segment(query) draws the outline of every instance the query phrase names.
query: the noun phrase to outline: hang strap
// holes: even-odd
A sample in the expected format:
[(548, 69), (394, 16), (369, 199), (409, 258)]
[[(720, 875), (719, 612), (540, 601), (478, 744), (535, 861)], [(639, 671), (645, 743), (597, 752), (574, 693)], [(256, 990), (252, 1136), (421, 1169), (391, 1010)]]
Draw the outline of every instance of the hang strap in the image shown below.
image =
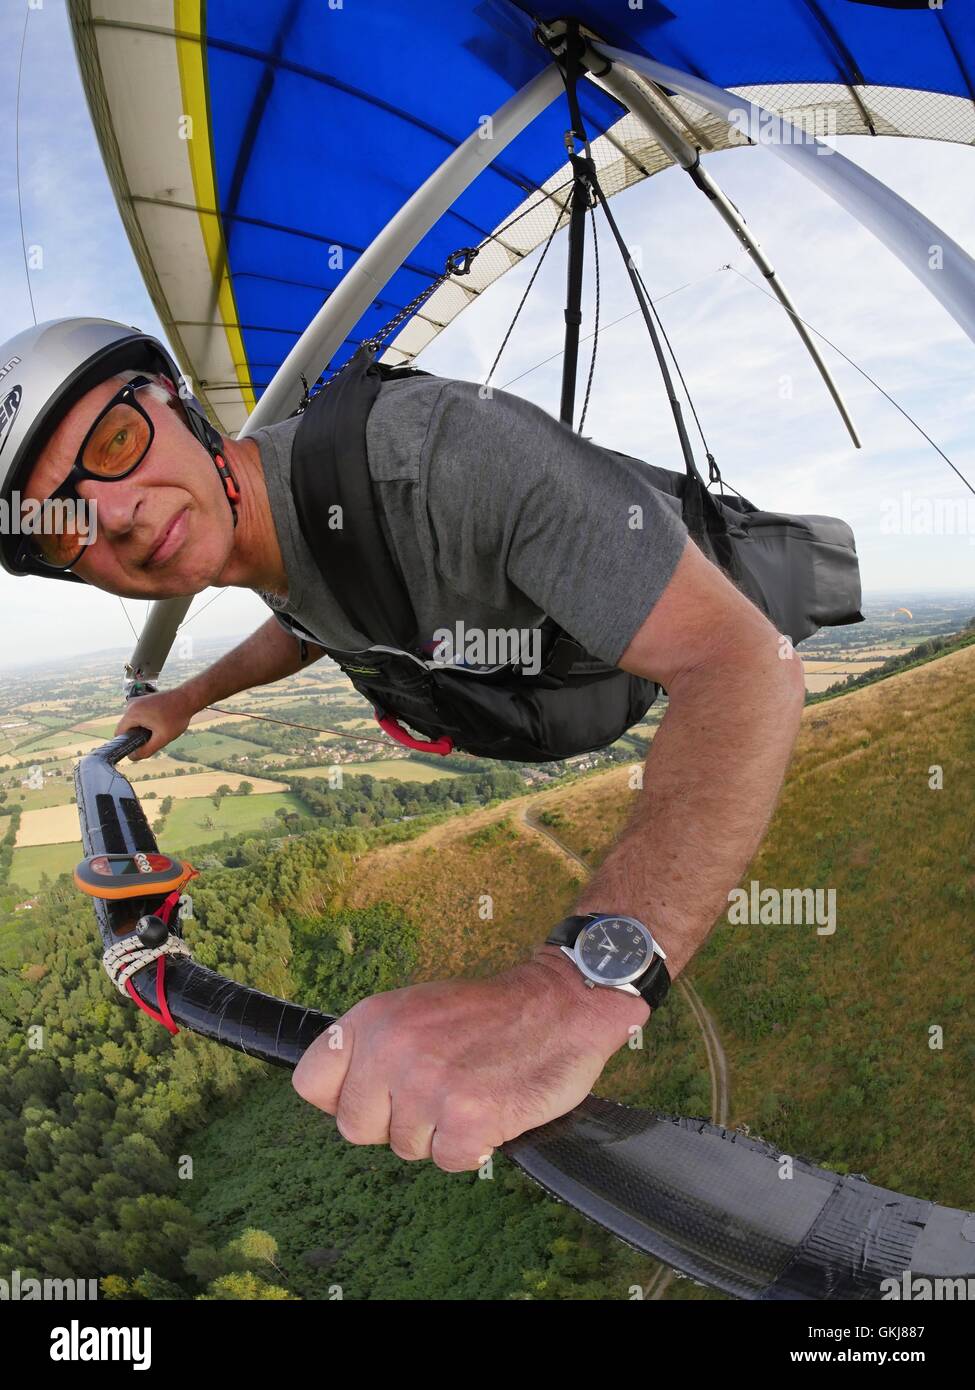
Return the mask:
[[(571, 125), (565, 136), (567, 151), (573, 174), (568, 241), (566, 302), (564, 312), (565, 328), (560, 413), (561, 421), (573, 429), (578, 367), (578, 357), (582, 314), (581, 309), (585, 254), (586, 215), (592, 203), (595, 169), (578, 99), (578, 83), (583, 71), (581, 58), (585, 45), (580, 36), (578, 21), (568, 21), (561, 67), (569, 108)], [(576, 140), (583, 145), (585, 153), (581, 155), (574, 150)]]

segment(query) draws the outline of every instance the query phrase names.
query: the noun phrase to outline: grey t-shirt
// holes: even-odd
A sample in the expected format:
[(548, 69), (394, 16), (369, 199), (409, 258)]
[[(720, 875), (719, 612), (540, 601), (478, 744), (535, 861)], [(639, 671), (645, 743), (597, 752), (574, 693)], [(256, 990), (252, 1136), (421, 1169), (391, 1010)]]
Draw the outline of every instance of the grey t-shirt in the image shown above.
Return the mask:
[[(483, 397), (477, 384), (435, 377), (415, 377), (383, 383), (367, 423), (367, 454), (388, 541), (405, 581), (422, 635), (453, 627), (532, 629), (549, 614), (593, 656), (615, 665), (670, 580), (688, 536), (682, 521), (651, 487), (640, 462), (615, 455), (583, 439), (535, 405), (499, 390)], [(370, 646), (369, 637), (350, 626), (329, 590), (301, 533), (290, 486), (291, 446), (299, 421), (294, 419), (255, 432), (290, 590), (285, 601), (262, 592), (261, 599), (328, 645), (349, 652)]]

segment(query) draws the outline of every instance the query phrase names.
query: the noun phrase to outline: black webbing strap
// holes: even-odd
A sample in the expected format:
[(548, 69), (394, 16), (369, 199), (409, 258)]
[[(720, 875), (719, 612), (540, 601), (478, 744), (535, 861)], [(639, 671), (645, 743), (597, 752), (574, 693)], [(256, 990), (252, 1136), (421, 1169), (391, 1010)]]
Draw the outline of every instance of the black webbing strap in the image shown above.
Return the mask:
[(561, 422), (573, 428), (578, 368), (578, 357), (582, 316), (581, 307), (585, 252), (586, 218), (591, 198), (589, 175), (591, 160), (571, 153), (570, 160), (574, 173), (569, 225), (566, 304), (564, 312), (565, 328), (560, 413)]
[(369, 347), (362, 347), (335, 381), (315, 395), (303, 414), (294, 438), (292, 454), (292, 485), (301, 530), (330, 591), (348, 618), (373, 643), (412, 648), (416, 640), (416, 619), (409, 596), (387, 544), (373, 495), (367, 455), (366, 424), (384, 377)]
[[(581, 57), (585, 47), (576, 21), (570, 21), (567, 28), (561, 69), (566, 89), (571, 125), (565, 136), (573, 175), (568, 242), (566, 303), (564, 312), (565, 329), (560, 412), (562, 422), (573, 428), (577, 380), (585, 251), (586, 215), (592, 200), (592, 183), (595, 171), (578, 99), (578, 83), (583, 71)], [(585, 150), (585, 155), (576, 154), (573, 147), (574, 140), (581, 142)]]

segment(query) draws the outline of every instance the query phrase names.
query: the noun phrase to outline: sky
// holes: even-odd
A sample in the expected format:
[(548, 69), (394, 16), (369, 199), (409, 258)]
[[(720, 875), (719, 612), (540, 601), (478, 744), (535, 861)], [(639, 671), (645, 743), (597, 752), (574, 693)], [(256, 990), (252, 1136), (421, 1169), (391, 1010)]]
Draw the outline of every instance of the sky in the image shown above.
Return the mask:
[[(713, 451), (727, 480), (764, 509), (843, 516), (855, 529), (865, 591), (909, 598), (926, 592), (975, 590), (975, 500), (924, 440), (880, 394), (829, 348), (823, 350), (851, 408), (866, 447), (854, 450), (817, 374), (781, 309), (735, 273), (758, 274), (685, 175), (672, 169), (616, 197), (613, 209), (661, 311)], [(975, 404), (975, 347), (953, 320), (866, 229), (759, 146), (708, 156), (707, 167), (748, 219), (805, 319), (843, 349), (911, 413), (969, 478), (975, 478), (975, 445), (969, 425)], [(164, 336), (137, 269), (105, 174), (77, 69), (63, 0), (33, 0), (23, 67), (19, 136), (24, 237), (43, 252), (43, 266), (29, 275), (38, 320), (77, 314), (118, 319)], [(584, 433), (600, 443), (675, 469), (681, 467), (674, 430), (631, 290), (602, 232), (601, 319), (595, 386)], [(132, 643), (147, 607), (72, 584), (0, 574), (0, 667)], [(930, 141), (845, 137), (836, 142), (844, 154), (887, 183), (975, 255), (975, 148)], [(0, 155), (0, 343), (32, 323), (19, 220), (15, 153), (17, 70), (27, 0), (4, 0), (0, 8), (0, 128), (9, 133)], [(493, 382), (558, 413), (560, 362), (530, 371), (562, 346), (565, 238), (557, 237)], [(483, 381), (535, 263), (533, 256), (480, 297), (420, 357), (418, 365), (446, 376)], [(213, 591), (197, 596), (190, 617), (201, 639), (244, 635), (264, 622), (269, 610), (249, 591), (227, 590), (202, 613)], [(948, 508), (960, 503), (968, 523), (962, 534), (904, 534), (891, 519), (924, 507)], [(588, 345), (583, 345), (581, 375), (588, 371)]]

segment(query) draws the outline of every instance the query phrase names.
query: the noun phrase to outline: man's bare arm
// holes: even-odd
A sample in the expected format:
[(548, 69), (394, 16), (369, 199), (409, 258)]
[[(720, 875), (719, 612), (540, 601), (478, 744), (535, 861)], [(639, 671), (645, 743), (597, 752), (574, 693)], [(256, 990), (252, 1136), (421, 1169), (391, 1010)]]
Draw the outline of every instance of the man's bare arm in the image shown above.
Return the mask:
[[(667, 588), (620, 661), (622, 667), (660, 681), (669, 691), (670, 707), (646, 762), (645, 789), (637, 813), (582, 898), (579, 909), (631, 913), (648, 923), (667, 952), (672, 973), (679, 971), (704, 939), (763, 835), (795, 737), (803, 699), (800, 661), (780, 659), (781, 641), (766, 619), (689, 543)], [(338, 1021), (336, 1038), (318, 1037), (297, 1065), (292, 1083), (303, 1098), (336, 1116), (339, 1132), (353, 1144), (387, 1144), (404, 1159), (429, 1158), (448, 1171), (476, 1168), (497, 1144), (566, 1112), (588, 1093), (607, 1061), (646, 1020), (650, 1009), (643, 999), (610, 989), (589, 989), (572, 963), (554, 947), (542, 946), (532, 959), (490, 979), (454, 980), (410, 986), (362, 1000)]]
[[(670, 583), (618, 663), (628, 671), (657, 681), (668, 691), (669, 707), (647, 754), (641, 798), (628, 825), (584, 891), (575, 910), (617, 912), (637, 917), (649, 926), (667, 954), (672, 979), (701, 946), (761, 842), (778, 796), (799, 726), (804, 698), (802, 661), (768, 621), (689, 541)], [(555, 947), (542, 949), (555, 962)]]
[(307, 658), (302, 660), (299, 642), (272, 617), (243, 642), (202, 672), (168, 691), (136, 698), (130, 701), (116, 729), (116, 734), (137, 726), (150, 728), (153, 737), (132, 757), (136, 760), (150, 756), (184, 732), (194, 714), (218, 701), (250, 688), (280, 680), (319, 659), (324, 649), (306, 642)]

